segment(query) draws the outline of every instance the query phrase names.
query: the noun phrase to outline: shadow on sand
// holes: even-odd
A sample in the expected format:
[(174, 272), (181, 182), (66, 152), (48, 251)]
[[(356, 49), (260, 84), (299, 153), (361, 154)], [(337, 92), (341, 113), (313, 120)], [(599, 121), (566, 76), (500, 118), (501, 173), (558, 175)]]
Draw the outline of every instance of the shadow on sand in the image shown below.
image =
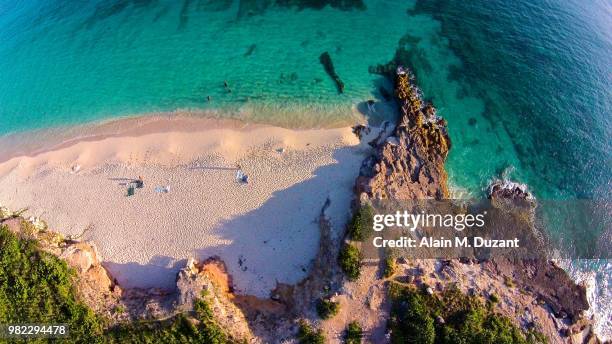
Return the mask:
[(318, 250), (319, 238), (318, 218), (321, 208), (328, 197), (332, 201), (328, 211), (337, 234), (348, 218), (353, 185), (363, 158), (363, 148), (353, 147), (337, 149), (333, 156), (337, 162), (317, 168), (312, 178), (276, 192), (260, 207), (241, 216), (221, 222), (214, 229), (214, 233), (222, 240), (232, 242), (227, 245), (203, 248), (196, 251), (196, 258), (201, 260), (217, 254), (222, 258), (233, 278), (237, 292), (267, 297), (277, 282), (296, 283), (305, 277)]
[[(215, 255), (220, 256), (231, 272), (237, 293), (267, 297), (277, 282), (296, 283), (305, 277), (318, 250), (320, 236), (317, 221), (321, 208), (328, 197), (332, 201), (327, 213), (331, 218), (336, 234), (342, 229), (348, 217), (353, 185), (365, 153), (370, 151), (364, 144), (356, 147), (346, 147), (337, 149), (333, 155), (336, 162), (317, 168), (311, 178), (285, 189), (273, 193), (270, 199), (258, 208), (238, 217), (219, 222), (212, 233), (230, 244), (195, 249), (195, 258), (202, 260)], [(131, 263), (122, 264), (107, 262), (105, 265), (121, 285), (128, 287), (161, 287), (171, 289), (175, 287), (176, 273), (185, 265), (186, 257), (175, 258), (155, 255), (147, 264)], [(244, 192), (249, 192), (249, 188), (245, 187)]]
[(187, 259), (182, 259), (178, 260), (169, 256), (156, 255), (150, 259), (147, 264), (141, 264), (133, 262), (125, 263), (103, 262), (103, 265), (119, 283), (121, 286), (129, 288), (135, 287), (142, 288), (147, 288), (154, 287), (171, 290), (175, 288), (175, 281), (177, 272), (186, 265)]

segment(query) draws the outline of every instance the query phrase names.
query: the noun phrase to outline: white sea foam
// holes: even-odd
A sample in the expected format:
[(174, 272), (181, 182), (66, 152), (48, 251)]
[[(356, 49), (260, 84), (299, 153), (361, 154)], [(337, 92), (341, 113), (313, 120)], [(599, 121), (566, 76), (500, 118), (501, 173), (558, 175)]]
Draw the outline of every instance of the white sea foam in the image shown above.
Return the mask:
[(612, 292), (610, 289), (610, 280), (609, 276), (612, 276), (612, 263), (608, 260), (602, 260), (583, 259), (579, 260), (562, 260), (561, 265), (570, 275), (576, 283), (581, 283), (585, 285), (587, 289), (587, 296), (590, 307), (586, 316), (593, 317), (595, 325), (594, 330), (601, 340), (604, 341), (612, 339), (612, 308), (609, 307), (612, 302)]

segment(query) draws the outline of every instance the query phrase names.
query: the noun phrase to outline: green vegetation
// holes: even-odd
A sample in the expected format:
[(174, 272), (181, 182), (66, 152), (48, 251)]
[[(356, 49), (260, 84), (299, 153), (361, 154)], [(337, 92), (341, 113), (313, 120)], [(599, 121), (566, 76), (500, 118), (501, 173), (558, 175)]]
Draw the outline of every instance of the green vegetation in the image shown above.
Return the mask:
[[(50, 254), (42, 251), (35, 240), (19, 238), (5, 227), (0, 225), (0, 323), (68, 323), (70, 337), (62, 342), (73, 343), (196, 343), (217, 344), (233, 342), (213, 320), (212, 311), (203, 298), (196, 301), (195, 306), (196, 318), (189, 318), (184, 315), (180, 315), (166, 321), (137, 322), (124, 324), (110, 329), (106, 329), (107, 322), (78, 300), (74, 286), (76, 274), (65, 262)], [(44, 339), (28, 341), (32, 343), (48, 342)], [(119, 312), (126, 311), (121, 305), (114, 309)], [(31, 228), (25, 228), (29, 237)]]
[(340, 309), (339, 303), (328, 299), (320, 299), (317, 304), (316, 307), (317, 312), (319, 316), (323, 319), (328, 319), (334, 316), (339, 312), (339, 307)]
[(362, 329), (358, 322), (354, 321), (348, 324), (346, 331), (345, 342), (348, 344), (360, 344), (363, 333)]
[(65, 262), (48, 253), (41, 251), (36, 241), (28, 239), (20, 239), (5, 227), (0, 225), (0, 323), (44, 323), (53, 324), (64, 323), (68, 324), (71, 337), (77, 342), (100, 343), (103, 330), (103, 322), (87, 307), (78, 301), (73, 284), (75, 273), (69, 268)]
[(371, 236), (373, 228), (373, 217), (374, 213), (373, 208), (369, 205), (364, 205), (357, 211), (355, 213), (348, 226), (348, 232), (349, 236), (352, 240), (361, 241)]
[(341, 250), (338, 257), (340, 266), (343, 271), (346, 275), (349, 280), (354, 281), (358, 279), (360, 275), (361, 255), (358, 249), (354, 246), (350, 244), (345, 244)]
[(394, 283), (390, 287), (390, 296), (393, 303), (389, 325), (392, 335), (392, 343), (444, 344), (448, 343), (485, 344), (511, 344), (545, 343), (546, 339), (541, 334), (533, 332), (525, 334), (506, 317), (496, 314), (482, 303), (477, 297), (465, 295), (455, 288), (448, 289), (440, 297)]
[(325, 344), (325, 337), (321, 330), (316, 330), (305, 322), (303, 320), (300, 324), (297, 337), (301, 344)]
[(492, 293), (489, 297), (490, 302), (493, 303), (498, 303), (499, 301), (499, 299), (497, 295), (493, 294)]
[(383, 277), (388, 278), (395, 274), (396, 266), (396, 262), (395, 258), (389, 255), (385, 258), (384, 263)]
[(215, 323), (211, 323), (211, 320), (202, 320), (189, 318), (184, 315), (179, 315), (168, 321), (164, 322), (138, 322), (121, 325), (110, 330), (105, 334), (104, 343), (111, 343), (185, 343), (222, 344), (232, 342)]

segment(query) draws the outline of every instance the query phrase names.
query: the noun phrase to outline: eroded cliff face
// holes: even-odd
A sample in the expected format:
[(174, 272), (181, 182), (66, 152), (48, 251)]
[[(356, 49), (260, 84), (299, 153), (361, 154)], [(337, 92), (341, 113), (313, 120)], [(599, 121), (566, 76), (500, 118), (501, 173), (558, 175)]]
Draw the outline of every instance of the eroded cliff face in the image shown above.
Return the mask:
[(214, 257), (202, 262), (191, 259), (177, 275), (177, 286), (175, 290), (166, 290), (158, 288), (122, 288), (104, 267), (94, 243), (67, 238), (59, 233), (49, 230), (44, 222), (36, 218), (24, 219), (21, 212), (13, 212), (0, 206), (0, 224), (7, 226), (9, 230), (21, 237), (37, 240), (40, 248), (64, 260), (76, 273), (75, 285), (79, 299), (95, 312), (110, 321), (110, 326), (126, 321), (149, 320), (164, 320), (180, 313), (191, 314), (196, 299), (203, 299), (210, 305), (215, 321), (236, 341), (250, 341), (253, 337), (243, 313), (234, 303), (231, 278), (222, 262)]
[(233, 337), (242, 340), (251, 340), (253, 336), (243, 313), (235, 304), (235, 296), (233, 293), (233, 289), (231, 277), (227, 271), (225, 264), (217, 257), (212, 257), (202, 262), (198, 262), (193, 259), (189, 259), (185, 267), (178, 272), (177, 279), (177, 298), (176, 311), (188, 312), (192, 310), (196, 299), (203, 299), (211, 306), (215, 319), (222, 328)]

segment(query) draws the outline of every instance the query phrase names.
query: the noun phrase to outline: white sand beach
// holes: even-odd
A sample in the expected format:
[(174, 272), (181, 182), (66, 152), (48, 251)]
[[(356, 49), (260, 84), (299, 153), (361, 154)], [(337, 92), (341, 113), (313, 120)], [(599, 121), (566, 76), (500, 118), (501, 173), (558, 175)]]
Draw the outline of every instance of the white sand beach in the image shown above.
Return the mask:
[[(203, 258), (217, 254), (224, 260), (233, 276), (237, 292), (266, 297), (277, 282), (295, 283), (304, 276), (317, 251), (319, 235), (315, 220), (327, 197), (331, 200), (329, 214), (337, 231), (341, 231), (348, 214), (353, 184), (368, 146), (360, 142), (349, 128), (305, 130), (295, 130), (225, 121), (174, 117), (160, 117), (152, 119), (126, 119), (104, 124), (81, 138), (51, 143), (20, 156), (10, 157), (0, 164), (0, 204), (14, 209), (27, 207), (29, 216), (39, 216), (47, 221), (52, 229), (68, 234), (76, 234), (91, 226), (83, 238), (95, 242), (108, 268), (122, 285), (130, 287), (173, 287), (176, 272), (188, 257)], [(126, 183), (141, 176), (145, 186), (128, 197)], [(248, 178), (248, 184), (236, 182), (235, 177), (238, 163)], [(167, 187), (168, 193), (158, 192)]]

